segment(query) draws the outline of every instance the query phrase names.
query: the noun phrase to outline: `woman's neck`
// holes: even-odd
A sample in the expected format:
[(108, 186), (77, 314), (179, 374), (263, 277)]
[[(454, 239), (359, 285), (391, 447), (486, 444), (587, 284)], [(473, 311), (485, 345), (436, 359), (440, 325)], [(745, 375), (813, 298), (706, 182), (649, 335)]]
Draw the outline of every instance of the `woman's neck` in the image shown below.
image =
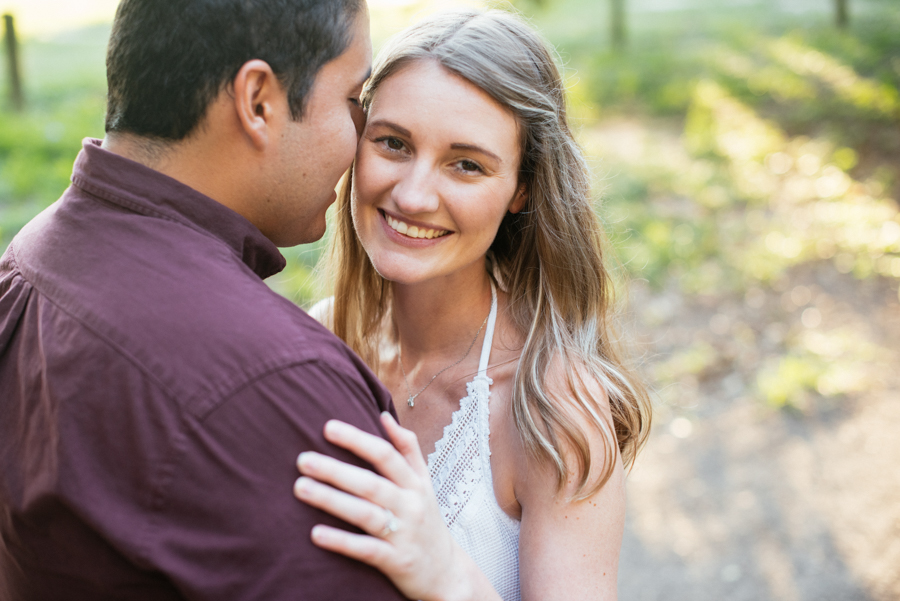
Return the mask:
[(411, 364), (439, 355), (454, 356), (464, 351), (489, 312), (491, 304), (491, 282), (487, 273), (482, 270), (463, 281), (458, 278), (444, 279), (408, 285), (394, 284), (392, 294), (393, 298), (391, 312), (395, 336), (402, 348), (404, 362)]

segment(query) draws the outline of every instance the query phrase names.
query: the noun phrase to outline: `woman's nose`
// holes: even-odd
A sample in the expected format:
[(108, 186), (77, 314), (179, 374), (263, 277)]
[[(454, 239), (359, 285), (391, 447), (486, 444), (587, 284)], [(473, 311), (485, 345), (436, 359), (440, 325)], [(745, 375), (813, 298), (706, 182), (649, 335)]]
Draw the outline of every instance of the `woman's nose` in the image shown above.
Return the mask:
[(416, 160), (408, 164), (408, 168), (402, 173), (392, 190), (392, 199), (400, 211), (409, 215), (433, 212), (437, 210), (440, 204), (438, 188), (438, 176), (425, 161)]

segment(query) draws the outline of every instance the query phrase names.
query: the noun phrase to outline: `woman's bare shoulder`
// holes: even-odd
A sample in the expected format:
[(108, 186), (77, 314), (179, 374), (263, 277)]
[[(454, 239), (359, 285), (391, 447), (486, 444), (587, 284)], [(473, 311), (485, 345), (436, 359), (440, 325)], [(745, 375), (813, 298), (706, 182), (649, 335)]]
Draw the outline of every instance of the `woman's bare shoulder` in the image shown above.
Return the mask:
[[(615, 599), (618, 559), (624, 531), (625, 509), (624, 471), (620, 457), (602, 431), (590, 424), (596, 422), (585, 414), (593, 411), (611, 427), (607, 395), (604, 387), (587, 366), (566, 364), (560, 359), (552, 358), (546, 372), (545, 391), (554, 403), (554, 408), (571, 422), (580, 425), (581, 441), (568, 440), (565, 436), (558, 436), (559, 459), (570, 467), (561, 488), (558, 474), (550, 461), (525, 453), (523, 477), (516, 481), (515, 494), (522, 508), (522, 527), (520, 539), (520, 569), (523, 597), (546, 599)], [(581, 488), (578, 467), (588, 470), (587, 487)], [(599, 488), (595, 486), (607, 471), (606, 481)], [(584, 405), (577, 397), (588, 401)]]
[[(614, 425), (607, 389), (588, 366), (577, 362), (568, 363), (558, 355), (551, 358), (544, 374), (543, 387), (545, 395), (561, 418), (575, 427), (576, 437), (571, 438), (558, 431), (553, 435), (547, 430), (548, 425), (533, 408), (533, 417), (543, 435), (557, 440), (559, 459), (572, 469), (590, 462), (588, 485), (605, 475), (611, 459), (614, 472), (621, 461), (615, 449)], [(558, 476), (551, 461), (531, 453), (525, 453), (523, 477), (517, 483), (517, 488), (526, 492), (522, 497), (528, 497), (527, 491), (546, 491), (555, 489)], [(559, 492), (563, 498), (579, 493), (579, 477), (571, 477), (565, 489)]]
[(309, 309), (308, 314), (330, 330), (334, 330), (333, 322), (334, 296), (323, 299), (319, 301)]

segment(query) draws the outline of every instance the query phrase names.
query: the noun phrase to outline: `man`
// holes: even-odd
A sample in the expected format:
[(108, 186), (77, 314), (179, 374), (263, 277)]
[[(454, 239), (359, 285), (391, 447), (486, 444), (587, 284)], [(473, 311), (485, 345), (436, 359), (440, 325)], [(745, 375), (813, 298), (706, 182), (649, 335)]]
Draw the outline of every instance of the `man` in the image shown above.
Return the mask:
[(345, 345), (262, 283), (285, 265), (277, 248), (321, 238), (335, 185), (354, 155), (363, 118), (356, 101), (371, 64), (367, 11), (362, 0), (122, 0), (109, 44), (107, 135), (103, 142), (87, 140), (74, 168), (72, 184), (60, 201), (32, 221), (15, 239), (0, 262), (0, 576), (2, 600), (202, 599), (219, 600), (337, 599), (396, 600), (400, 593), (376, 570), (312, 546), (309, 532), (316, 523), (347, 525), (294, 500), (296, 453), (313, 448), (358, 463), (358, 459), (325, 443), (322, 426), (332, 416), (379, 433), (378, 413), (390, 409), (389, 395)]

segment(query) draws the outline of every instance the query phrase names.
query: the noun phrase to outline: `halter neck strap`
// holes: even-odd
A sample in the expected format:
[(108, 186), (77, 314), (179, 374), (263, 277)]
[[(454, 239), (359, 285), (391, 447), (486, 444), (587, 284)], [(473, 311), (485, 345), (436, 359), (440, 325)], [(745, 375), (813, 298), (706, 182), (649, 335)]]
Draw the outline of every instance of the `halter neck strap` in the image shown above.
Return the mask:
[(490, 354), (492, 346), (492, 341), (496, 319), (497, 311), (497, 296), (495, 284), (492, 279), (491, 283), (492, 301), (490, 312), (485, 330), (485, 335), (480, 358), (478, 376), (486, 377), (486, 371), (488, 366)]

